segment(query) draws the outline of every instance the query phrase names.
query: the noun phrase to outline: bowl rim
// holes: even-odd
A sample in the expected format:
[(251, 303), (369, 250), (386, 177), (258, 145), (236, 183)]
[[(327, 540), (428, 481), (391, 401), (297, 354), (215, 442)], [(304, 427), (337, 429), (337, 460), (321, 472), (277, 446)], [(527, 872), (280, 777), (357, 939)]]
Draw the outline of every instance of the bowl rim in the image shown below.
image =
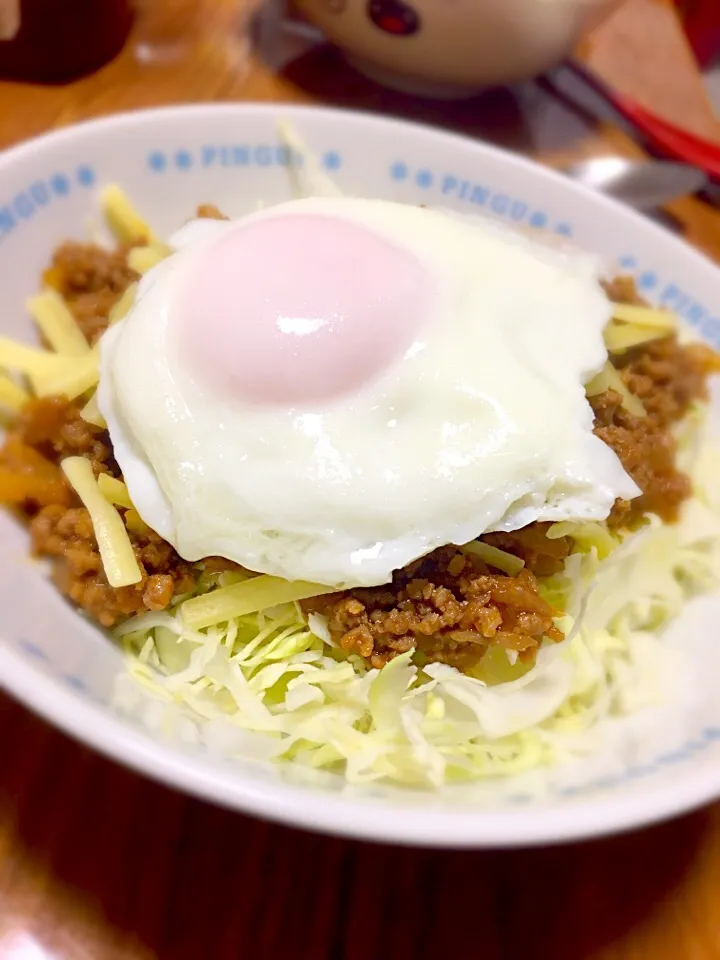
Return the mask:
[(710, 763), (674, 782), (672, 791), (639, 787), (630, 795), (599, 794), (551, 807), (533, 806), (505, 809), (416, 807), (358, 800), (293, 785), (282, 781), (248, 783), (228, 768), (217, 767), (135, 729), (104, 709), (61, 685), (0, 643), (0, 687), (49, 723), (100, 754), (156, 782), (221, 807), (289, 826), (361, 840), (437, 848), (511, 848), (583, 841), (648, 826), (694, 810), (716, 800), (720, 794), (720, 770), (713, 772)]
[[(631, 793), (602, 792), (555, 805), (468, 810), (467, 806), (445, 808), (377, 803), (314, 790), (284, 782), (248, 782), (228, 765), (211, 763), (133, 728), (101, 706), (64, 687), (19, 654), (0, 635), (0, 687), (49, 722), (100, 753), (154, 780), (215, 804), (288, 825), (360, 839), (434, 847), (507, 848), (587, 839), (649, 825), (689, 811), (720, 798), (720, 770), (705, 762), (673, 781), (672, 790), (636, 784)], [(667, 235), (658, 226), (613, 199), (601, 195), (528, 158), (462, 134), (413, 121), (338, 108), (268, 101), (252, 103), (192, 103), (127, 111), (89, 120), (34, 137), (0, 153), (0, 172), (40, 154), (49, 147), (66, 145), (84, 134), (100, 134), (147, 125), (182, 116), (189, 121), (209, 114), (235, 117), (284, 114), (299, 121), (319, 115), (368, 124), (389, 132), (405, 127), (448, 144), (490, 155), (533, 177), (560, 184), (565, 191), (587, 199), (661, 236), (705, 269), (718, 270), (710, 258), (681, 239)]]

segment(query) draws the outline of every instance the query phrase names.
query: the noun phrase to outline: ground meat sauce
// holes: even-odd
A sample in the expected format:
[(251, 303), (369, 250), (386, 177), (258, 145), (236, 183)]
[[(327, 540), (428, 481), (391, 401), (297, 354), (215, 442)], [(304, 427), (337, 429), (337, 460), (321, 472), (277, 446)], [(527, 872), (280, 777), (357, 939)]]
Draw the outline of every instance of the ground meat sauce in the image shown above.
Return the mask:
[(492, 572), (475, 557), (467, 556), (454, 547), (445, 547), (395, 573), (392, 585), (355, 590), (306, 602), (305, 609), (327, 615), (330, 633), (344, 650), (365, 657), (373, 667), (381, 667), (395, 656), (415, 648), (432, 661), (442, 661), (462, 669), (472, 666), (481, 659), (490, 644), (498, 644), (522, 658), (532, 658), (544, 637), (559, 641), (563, 636), (554, 624), (555, 611), (540, 596), (535, 575), (525, 568), (516, 578)]
[(614, 363), (629, 390), (644, 402), (646, 417), (634, 417), (621, 406), (621, 397), (612, 390), (590, 399), (595, 413), (595, 434), (616, 451), (626, 470), (644, 493), (631, 501), (617, 501), (608, 520), (610, 527), (634, 528), (646, 513), (658, 514), (665, 522), (675, 522), (680, 506), (692, 493), (690, 478), (676, 468), (677, 441), (673, 429), (687, 414), (694, 403), (708, 399), (707, 376), (720, 370), (720, 359), (711, 349), (701, 344), (681, 345), (675, 335), (645, 344), (614, 359)]
[(23, 465), (36, 472), (42, 467), (46, 487), (35, 490), (18, 504), (29, 520), (33, 550), (36, 555), (53, 558), (53, 580), (62, 592), (104, 626), (109, 627), (136, 613), (164, 609), (176, 594), (182, 594), (194, 589), (198, 571), (179, 557), (170, 545), (141, 523), (128, 533), (143, 577), (140, 583), (124, 588), (112, 588), (107, 584), (88, 511), (81, 506), (58, 465), (66, 456), (82, 456), (89, 460), (96, 476), (105, 473), (115, 477), (120, 476), (107, 433), (83, 420), (76, 405), (61, 396), (32, 400), (22, 412), (0, 452), (0, 468), (17, 469)]
[[(485, 535), (482, 540), (524, 560), (525, 566), (518, 576), (505, 575), (455, 547), (445, 547), (397, 572), (390, 585), (347, 591), (305, 602), (304, 608), (326, 615), (331, 635), (342, 649), (360, 655), (376, 668), (398, 655), (415, 648), (424, 658), (467, 669), (479, 663), (490, 645), (499, 645), (523, 661), (531, 662), (544, 638), (561, 641), (553, 610), (540, 594), (537, 579), (559, 571), (572, 548), (570, 539), (547, 540), (546, 524), (536, 523), (514, 533)], [(91, 462), (94, 473), (121, 477), (107, 433), (81, 419), (80, 404), (53, 396), (29, 402), (10, 431), (0, 452), (0, 485), (5, 500), (28, 519), (35, 555), (52, 559), (54, 581), (61, 591), (99, 623), (108, 628), (139, 612), (165, 609), (173, 598), (193, 590), (203, 569), (217, 572), (235, 565), (212, 557), (200, 565), (184, 562), (171, 546), (141, 523), (129, 521), (128, 512), (121, 510), (142, 575), (140, 584), (117, 589), (107, 584), (89, 515), (65, 480), (58, 463), (67, 455), (83, 456)], [(648, 416), (636, 419), (622, 409), (620, 396), (610, 391), (592, 399), (597, 435), (613, 448), (644, 493), (636, 501), (616, 503), (609, 522), (627, 528), (651, 511), (671, 522), (691, 491), (689, 478), (675, 468), (676, 444), (671, 430), (695, 401), (706, 399), (708, 374), (719, 370), (719, 358), (704, 346), (681, 346), (674, 336), (638, 347), (614, 361), (629, 389), (643, 401)], [(90, 342), (95, 342), (107, 326), (109, 311), (137, 275), (127, 266), (127, 248), (109, 252), (92, 245), (65, 243), (56, 252), (43, 280), (62, 293)], [(620, 278), (605, 287), (610, 298), (618, 302), (640, 303), (631, 278)], [(219, 209), (207, 204), (197, 210), (199, 217), (224, 219)]]
[[(91, 344), (95, 343), (107, 326), (108, 314), (130, 284), (139, 279), (139, 275), (127, 265), (128, 246), (109, 251), (93, 244), (66, 242), (56, 250), (51, 265), (43, 275), (44, 283), (59, 291), (67, 302), (81, 329)], [(142, 245), (140, 239), (134, 246)]]
[(120, 588), (110, 588), (105, 577), (88, 511), (82, 507), (67, 507), (55, 505), (45, 507), (32, 519), (30, 525), (33, 547), (37, 554), (53, 558), (53, 578), (59, 589), (103, 626), (110, 627), (122, 620), (137, 613), (165, 609), (175, 594), (187, 593), (196, 586), (196, 573), (190, 565), (181, 560), (170, 546), (150, 530), (140, 535), (129, 530), (130, 539), (143, 576), (138, 584)]
[(90, 424), (81, 417), (79, 407), (62, 396), (54, 396), (46, 398), (33, 399), (25, 406), (9, 436), (35, 450), (48, 460), (57, 464), (67, 456), (83, 456), (91, 462), (95, 475), (106, 472), (119, 478), (120, 472), (114, 459), (108, 433)]
[(230, 219), (222, 213), (214, 204), (202, 204), (197, 208), (196, 215), (199, 218), (204, 219), (227, 220)]

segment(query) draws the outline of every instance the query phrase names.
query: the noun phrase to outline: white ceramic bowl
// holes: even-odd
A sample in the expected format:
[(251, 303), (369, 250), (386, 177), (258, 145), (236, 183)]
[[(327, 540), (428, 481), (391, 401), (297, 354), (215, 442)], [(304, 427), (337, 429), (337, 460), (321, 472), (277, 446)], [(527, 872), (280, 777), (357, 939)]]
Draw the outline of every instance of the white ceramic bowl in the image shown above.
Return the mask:
[[(241, 104), (179, 107), (122, 115), (66, 129), (22, 145), (0, 156), (0, 288), (3, 292), (1, 334), (28, 339), (34, 335), (22, 308), (54, 246), (67, 237), (84, 238), (96, 213), (96, 187), (115, 180), (123, 185), (161, 234), (178, 226), (200, 202), (213, 202), (232, 215), (289, 196), (285, 151), (277, 141), (275, 125), (278, 114), (291, 120), (343, 188), (359, 194), (452, 206), (461, 211), (484, 211), (516, 222), (558, 232), (607, 257), (609, 270), (634, 271), (644, 292), (680, 312), (709, 341), (720, 344), (720, 285), (720, 272), (696, 251), (633, 213), (527, 161), (473, 141), (428, 128), (365, 115), (320, 109)], [(108, 639), (70, 609), (27, 557), (25, 534), (7, 515), (0, 516), (0, 682), (11, 693), (63, 729), (109, 755), (164, 782), (239, 810), (320, 830), (392, 841), (468, 847), (540, 843), (590, 836), (648, 823), (720, 797), (720, 656), (716, 639), (720, 600), (711, 598), (692, 605), (672, 635), (703, 659), (704, 668), (690, 706), (673, 706), (618, 724), (613, 748), (602, 764), (587, 760), (528, 778), (431, 794), (379, 787), (349, 789), (331, 778), (324, 789), (306, 785), (290, 771), (219, 760), (207, 753), (154, 738), (139, 724), (114, 714), (109, 699), (123, 659)]]

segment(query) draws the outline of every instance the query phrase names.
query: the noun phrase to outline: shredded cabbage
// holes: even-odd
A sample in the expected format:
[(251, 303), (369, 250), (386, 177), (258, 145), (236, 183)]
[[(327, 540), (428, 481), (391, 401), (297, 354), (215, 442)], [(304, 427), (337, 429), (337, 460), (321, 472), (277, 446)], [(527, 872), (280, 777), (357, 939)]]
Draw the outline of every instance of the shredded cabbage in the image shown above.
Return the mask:
[[(720, 454), (706, 444), (700, 448), (694, 475), (696, 497), (686, 504), (680, 523), (669, 527), (653, 520), (610, 552), (594, 531), (579, 540), (580, 550), (568, 558), (563, 572), (541, 582), (542, 594), (562, 612), (566, 642), (543, 647), (532, 670), (504, 662), (504, 683), (488, 683), (443, 664), (418, 665), (407, 652), (379, 671), (334, 647), (324, 619), (316, 614), (306, 620), (294, 601), (202, 629), (189, 628), (181, 600), (171, 611), (143, 614), (123, 624), (117, 632), (128, 654), (133, 683), (121, 682), (117, 692), (118, 707), (135, 715), (151, 702), (146, 721), (224, 756), (288, 762), (341, 775), (354, 784), (380, 780), (421, 787), (518, 773), (583, 752), (581, 734), (608, 717), (620, 716), (657, 702), (662, 694), (659, 678), (665, 650), (659, 632), (679, 613), (687, 597), (720, 584), (720, 497), (713, 493), (712, 478), (720, 474)], [(228, 582), (210, 578), (203, 589)]]

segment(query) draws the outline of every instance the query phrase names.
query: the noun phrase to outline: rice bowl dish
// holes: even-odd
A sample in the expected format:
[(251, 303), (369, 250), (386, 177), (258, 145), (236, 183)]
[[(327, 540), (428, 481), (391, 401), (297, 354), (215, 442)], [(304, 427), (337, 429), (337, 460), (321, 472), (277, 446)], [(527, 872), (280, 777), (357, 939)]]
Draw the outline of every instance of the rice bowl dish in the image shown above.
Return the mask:
[(177, 212), (175, 228), (161, 232), (139, 202), (109, 181), (97, 185), (116, 249), (72, 239), (58, 247), (29, 306), (43, 343), (1, 341), (2, 398), (10, 419), (0, 470), (2, 498), (29, 522), (33, 549), (62, 593), (124, 651), (127, 669), (113, 683), (113, 706), (173, 742), (201, 745), (231, 762), (258, 761), (314, 777), (432, 792), (451, 785), (506, 781), (592, 755), (608, 722), (668, 703), (680, 660), (663, 633), (692, 597), (713, 591), (720, 575), (716, 452), (707, 432), (708, 390), (719, 361), (671, 309), (650, 306), (631, 279), (581, 248), (470, 213), (336, 192), (325, 178), (312, 178), (309, 154), (294, 175), (305, 178), (305, 196), (224, 219), (225, 206)]

